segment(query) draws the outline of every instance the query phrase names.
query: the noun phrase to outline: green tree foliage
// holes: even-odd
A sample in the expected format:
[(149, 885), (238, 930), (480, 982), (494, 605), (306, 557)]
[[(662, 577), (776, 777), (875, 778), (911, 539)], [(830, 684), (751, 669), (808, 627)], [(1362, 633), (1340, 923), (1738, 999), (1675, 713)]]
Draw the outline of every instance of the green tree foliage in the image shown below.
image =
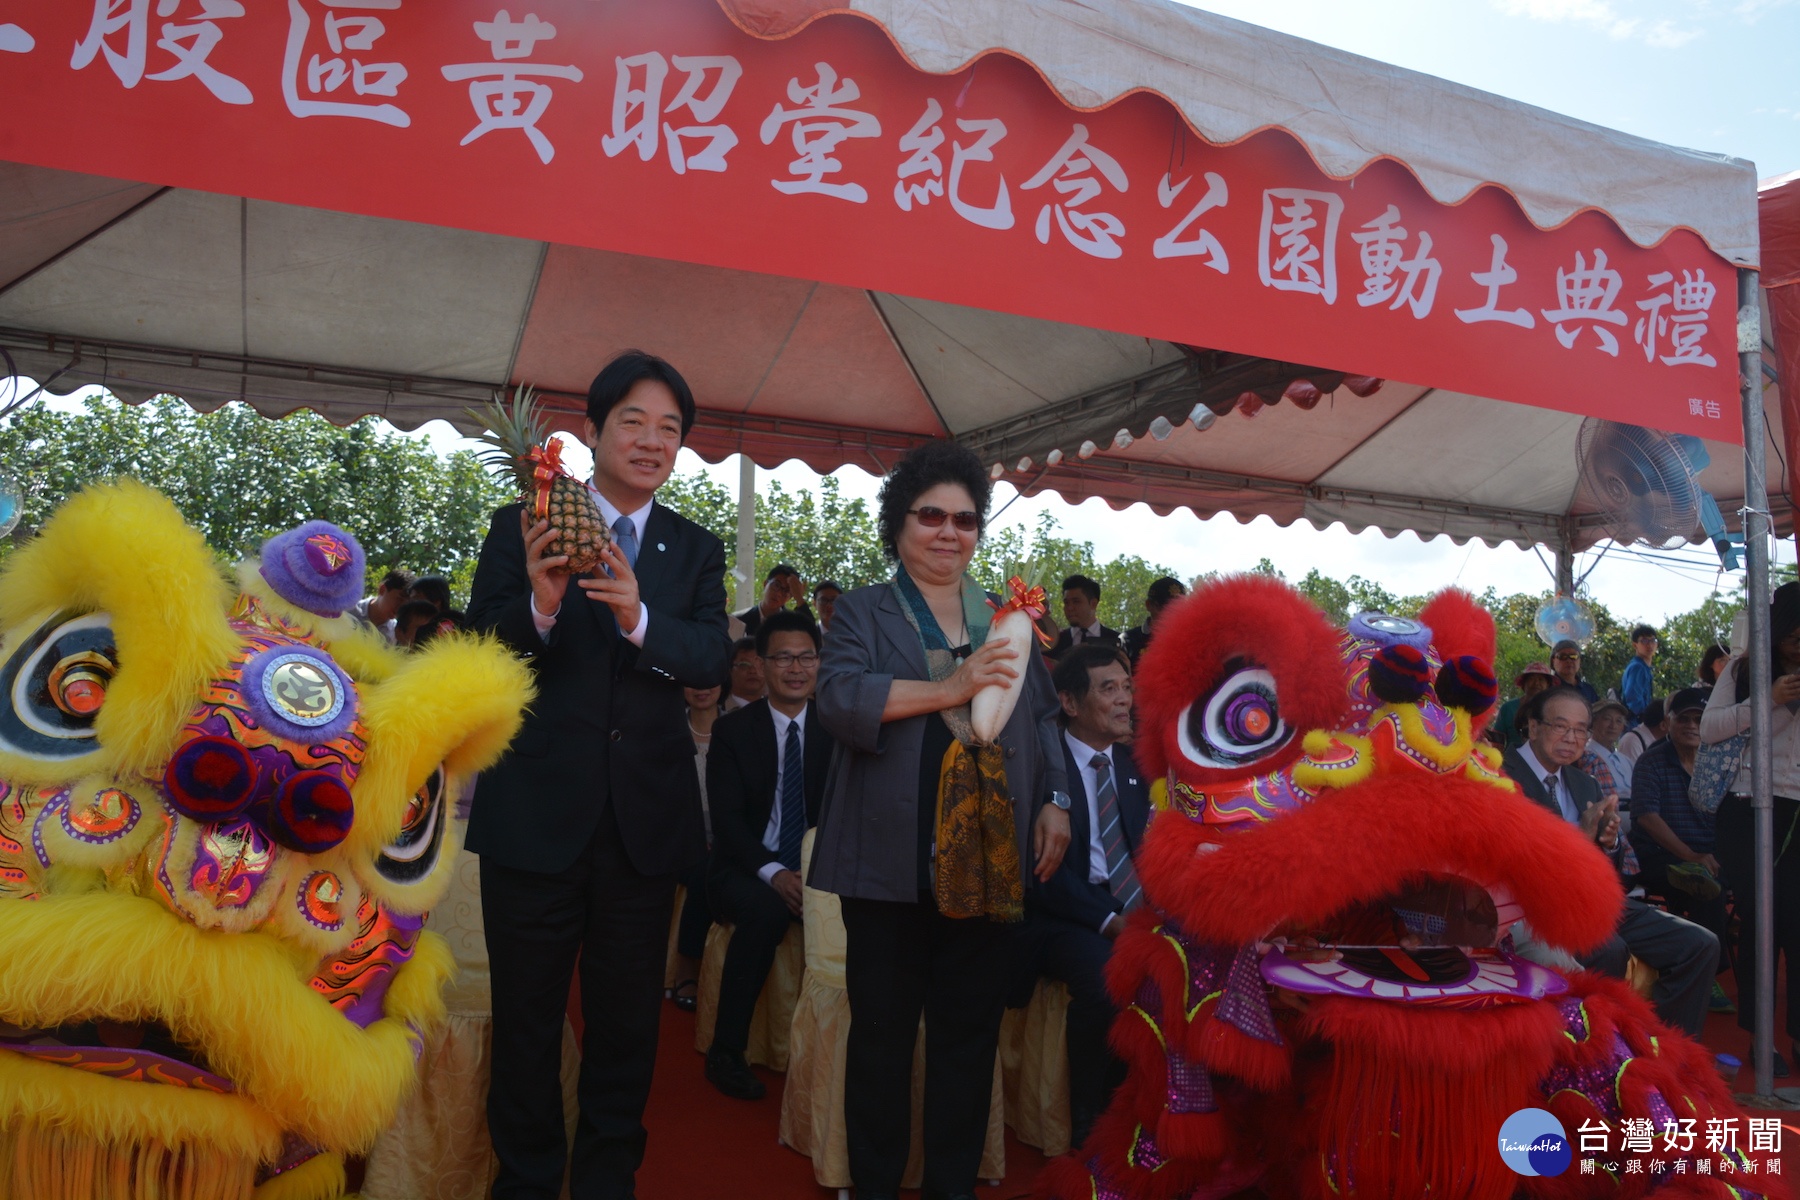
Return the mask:
[(441, 457), (422, 442), (402, 437), (371, 417), (342, 429), (309, 412), (273, 421), (236, 402), (204, 416), (174, 398), (160, 397), (137, 407), (98, 396), (87, 400), (81, 413), (58, 412), (34, 403), (0, 423), (0, 459), (22, 490), (25, 505), (18, 538), (29, 536), (65, 498), (91, 483), (132, 476), (166, 493), (221, 557), (234, 561), (273, 534), (311, 519), (331, 520), (356, 536), (367, 554), (371, 583), (393, 566), (462, 580), (461, 600), (493, 508), (512, 500), (513, 490), (499, 483), (467, 451)]

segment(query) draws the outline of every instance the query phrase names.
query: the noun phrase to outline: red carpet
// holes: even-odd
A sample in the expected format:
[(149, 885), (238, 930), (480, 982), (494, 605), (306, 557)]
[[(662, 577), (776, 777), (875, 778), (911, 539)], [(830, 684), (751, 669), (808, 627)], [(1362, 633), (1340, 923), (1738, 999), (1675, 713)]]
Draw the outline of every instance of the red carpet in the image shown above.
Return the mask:
[[(645, 1200), (715, 1200), (725, 1185), (736, 1200), (830, 1200), (836, 1193), (814, 1182), (810, 1160), (778, 1143), (782, 1074), (758, 1069), (769, 1090), (763, 1102), (740, 1102), (721, 1096), (704, 1078), (702, 1056), (693, 1049), (695, 1016), (664, 1004), (656, 1078), (646, 1117), (650, 1138), (646, 1161), (638, 1177), (638, 1193)], [(1007, 1172), (999, 1188), (981, 1187), (979, 1200), (1014, 1200), (1025, 1196), (1046, 1159), (1037, 1151), (1019, 1143), (1007, 1130)], [(1748, 1033), (1737, 1028), (1735, 1014), (1711, 1014), (1702, 1039), (1712, 1051), (1732, 1053), (1747, 1063), (1734, 1086), (1740, 1093), (1753, 1090)], [(1782, 1173), (1790, 1186), (1800, 1167), (1800, 1112), (1752, 1112), (1783, 1118)], [(1786, 1051), (1784, 996), (1777, 1017), (1777, 1048)], [(1728, 993), (1734, 992), (1734, 978), (1729, 973), (1720, 978)], [(1800, 1079), (1776, 1080), (1777, 1086), (1800, 1086)]]
[[(637, 1191), (642, 1200), (713, 1200), (728, 1193), (733, 1200), (829, 1200), (837, 1194), (815, 1184), (810, 1160), (778, 1143), (782, 1075), (758, 1069), (769, 1093), (761, 1102), (734, 1101), (721, 1095), (703, 1078), (703, 1057), (694, 1050), (695, 1017), (665, 1003), (655, 1083), (645, 1119), (650, 1135), (646, 1161), (638, 1176)], [(999, 1188), (980, 1187), (980, 1200), (1009, 1200), (1024, 1196), (1045, 1160), (1040, 1153), (1017, 1142), (1007, 1131), (1007, 1174)]]

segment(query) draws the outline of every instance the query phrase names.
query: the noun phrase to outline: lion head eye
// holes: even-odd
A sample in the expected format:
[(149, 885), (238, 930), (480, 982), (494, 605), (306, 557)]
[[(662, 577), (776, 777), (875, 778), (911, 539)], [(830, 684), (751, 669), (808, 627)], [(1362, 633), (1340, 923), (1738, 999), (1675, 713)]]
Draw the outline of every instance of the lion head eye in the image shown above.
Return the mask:
[(75, 758), (94, 751), (95, 723), (119, 664), (110, 618), (105, 614), (76, 615), (64, 613), (50, 620), (21, 642), (0, 667), (0, 685), (6, 702), (0, 705), (0, 749), (39, 759)]
[(449, 818), (446, 808), (446, 779), (441, 766), (427, 779), (409, 803), (399, 835), (377, 855), (376, 867), (382, 875), (396, 883), (412, 883), (429, 875), (437, 863), (442, 844), (444, 827)]
[(1275, 680), (1267, 670), (1249, 667), (1236, 670), (1208, 693), (1194, 700), (1177, 721), (1178, 743), (1183, 754), (1196, 766), (1211, 769), (1229, 769), (1242, 767), (1273, 755), (1289, 741), (1293, 733), (1281, 718)]

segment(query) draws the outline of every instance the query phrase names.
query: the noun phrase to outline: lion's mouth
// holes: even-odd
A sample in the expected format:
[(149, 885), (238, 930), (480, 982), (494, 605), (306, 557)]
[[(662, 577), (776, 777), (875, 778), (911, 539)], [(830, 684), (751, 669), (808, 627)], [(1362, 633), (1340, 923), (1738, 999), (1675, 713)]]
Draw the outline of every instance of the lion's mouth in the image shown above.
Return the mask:
[(137, 1023), (94, 1021), (66, 1024), (50, 1029), (29, 1029), (0, 1022), (0, 1047), (27, 1057), (115, 1079), (160, 1084), (220, 1094), (236, 1092), (235, 1084), (212, 1070), (201, 1051), (178, 1040), (161, 1022)]
[(1306, 927), (1289, 924), (1274, 932), (1260, 968), (1263, 978), (1273, 986), (1308, 995), (1349, 996), (1407, 1002), (1476, 1006), (1537, 999), (1566, 989), (1561, 975), (1514, 955), (1506, 932), (1519, 914), (1507, 888), (1489, 889), (1457, 875), (1420, 873), (1379, 898), (1354, 901), (1322, 921)]

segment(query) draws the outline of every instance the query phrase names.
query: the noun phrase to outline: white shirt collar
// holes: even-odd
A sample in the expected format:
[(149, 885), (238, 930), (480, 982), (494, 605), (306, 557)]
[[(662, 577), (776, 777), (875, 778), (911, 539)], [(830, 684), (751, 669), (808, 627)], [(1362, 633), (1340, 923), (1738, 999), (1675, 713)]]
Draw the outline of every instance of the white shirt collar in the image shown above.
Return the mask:
[(600, 493), (590, 480), (587, 485), (609, 529), (616, 524), (621, 515), (630, 517), (641, 547), (644, 539), (648, 519), (655, 504), (654, 498), (639, 509), (630, 513), (623, 513)]
[(1091, 640), (1097, 640), (1101, 635), (1101, 623), (1097, 617), (1092, 624), (1082, 629), (1084, 641)]
[(1536, 779), (1541, 783), (1547, 775), (1555, 774), (1561, 783), (1560, 768), (1553, 769), (1548, 767), (1537, 758), (1529, 742), (1524, 742), (1519, 748), (1520, 755), (1531, 769)]
[(1110, 744), (1105, 750), (1096, 750), (1076, 737), (1065, 728), (1064, 733), (1065, 741), (1078, 767), (1084, 770), (1089, 769), (1093, 758), (1096, 754), (1103, 754), (1108, 760), (1109, 764), (1113, 763), (1113, 748)]
[(774, 726), (778, 747), (785, 743), (788, 726), (798, 722), (802, 744), (805, 737), (805, 721), (798, 718), (790, 717), (778, 710), (770, 703), (769, 710), (774, 722)]

